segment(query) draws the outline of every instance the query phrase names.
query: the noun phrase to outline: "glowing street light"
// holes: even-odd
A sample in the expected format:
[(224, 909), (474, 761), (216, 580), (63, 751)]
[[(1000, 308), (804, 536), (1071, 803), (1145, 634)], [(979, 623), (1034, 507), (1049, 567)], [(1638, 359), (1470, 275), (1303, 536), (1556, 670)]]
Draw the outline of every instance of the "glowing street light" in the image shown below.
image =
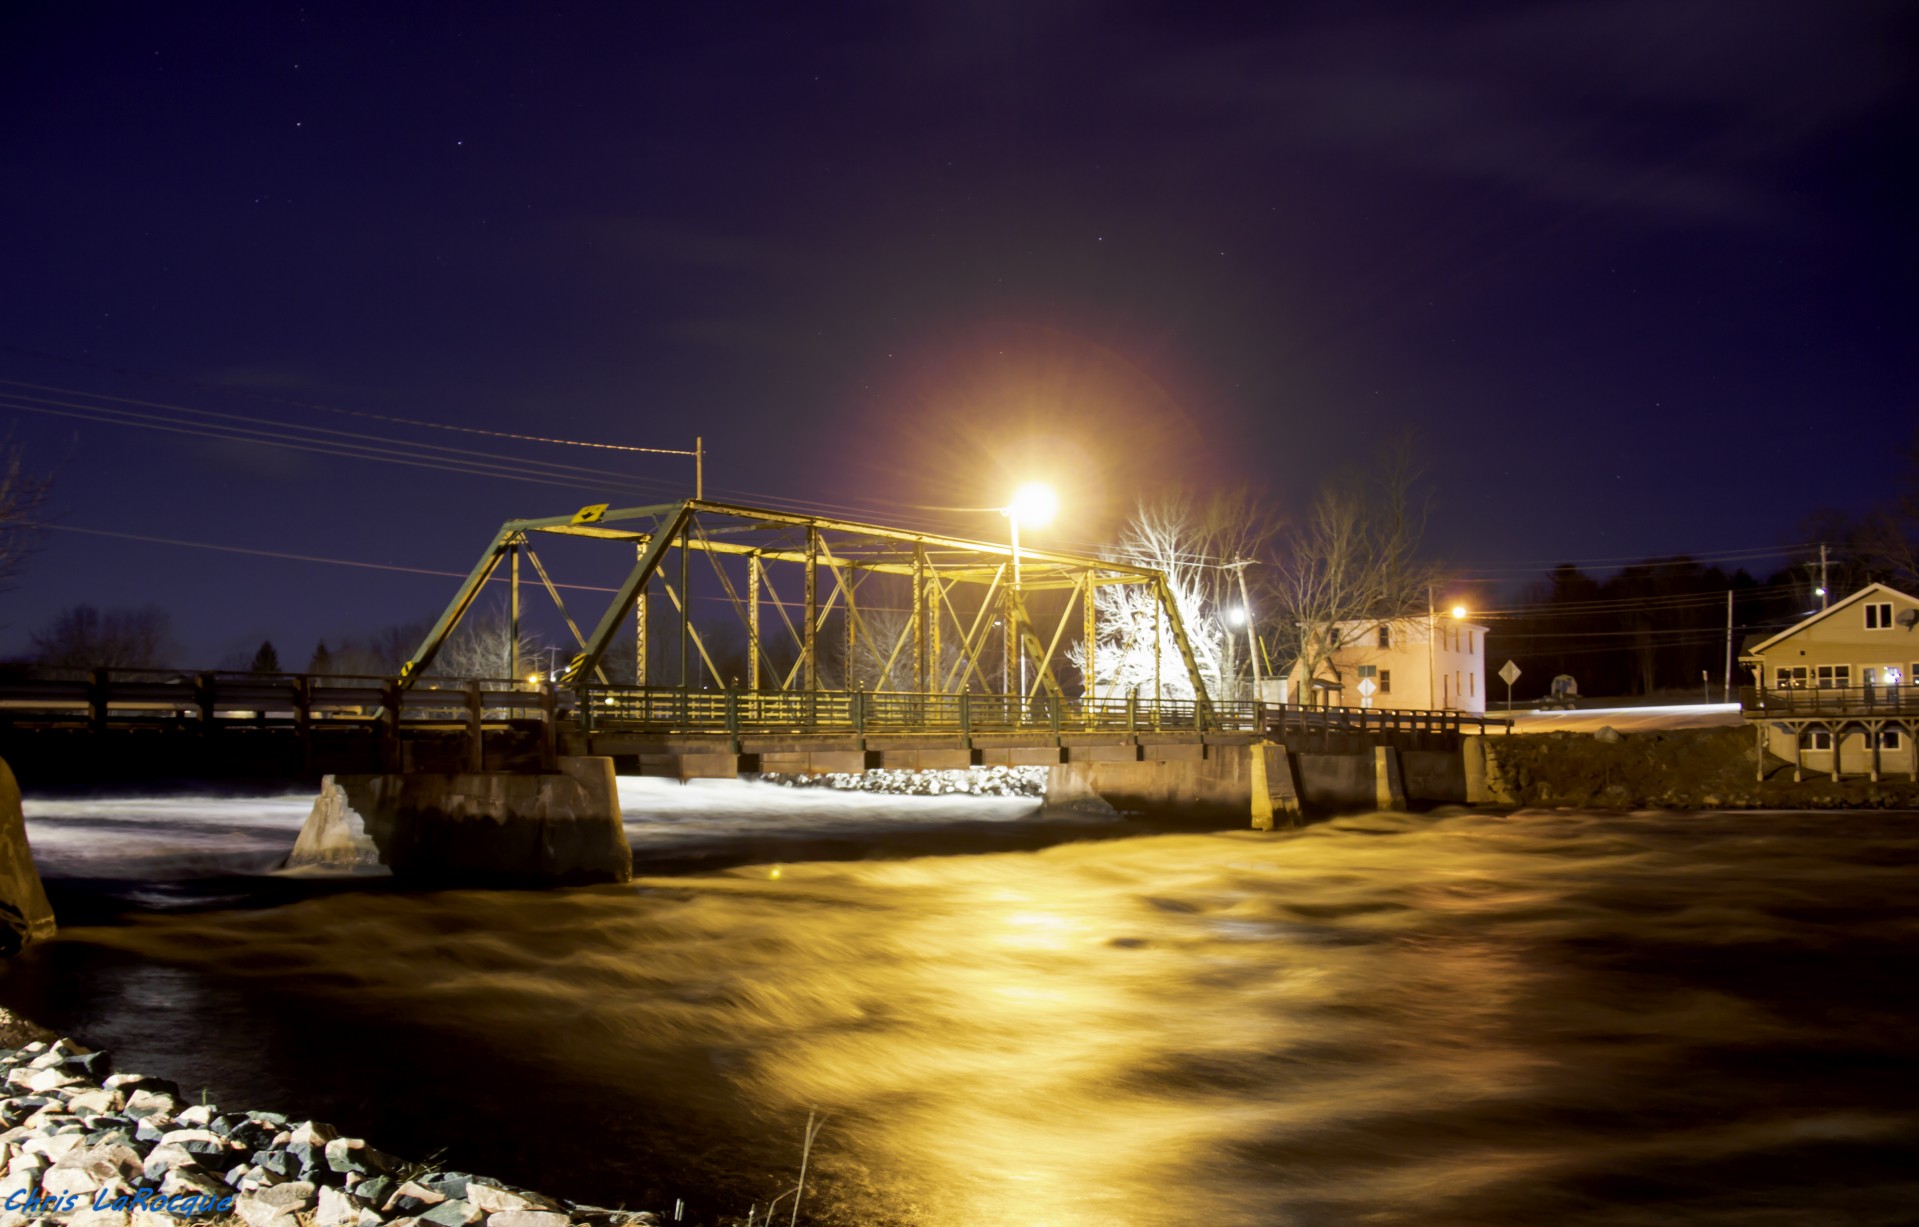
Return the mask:
[(1451, 608), (1450, 613), (1455, 620), (1462, 620), (1467, 616), (1468, 612), (1467, 608), (1461, 604), (1456, 604)]
[(1044, 526), (1058, 513), (1058, 498), (1049, 486), (1035, 482), (1022, 485), (1015, 492), (1009, 505), (1004, 510), (1013, 524), (1015, 535), (1021, 522), (1034, 526)]

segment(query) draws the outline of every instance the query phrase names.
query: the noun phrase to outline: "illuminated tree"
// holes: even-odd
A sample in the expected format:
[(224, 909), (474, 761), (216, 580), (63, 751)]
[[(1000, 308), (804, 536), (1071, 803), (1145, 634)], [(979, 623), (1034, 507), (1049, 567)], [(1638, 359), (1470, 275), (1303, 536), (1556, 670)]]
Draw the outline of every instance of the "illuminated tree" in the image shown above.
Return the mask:
[[(1116, 560), (1151, 568), (1164, 574), (1209, 695), (1217, 700), (1251, 697), (1243, 685), (1250, 672), (1241, 620), (1258, 612), (1243, 610), (1239, 579), (1231, 564), (1263, 555), (1281, 522), (1244, 487), (1202, 497), (1180, 494), (1141, 504), (1111, 555)], [(1156, 599), (1150, 587), (1112, 584), (1097, 590), (1096, 605), (1100, 628), (1091, 690), (1103, 697), (1154, 696), (1156, 681), (1160, 697), (1177, 700), (1194, 698), (1188, 672), (1163, 617), (1156, 618)], [(1076, 644), (1068, 659), (1085, 674), (1085, 652)]]

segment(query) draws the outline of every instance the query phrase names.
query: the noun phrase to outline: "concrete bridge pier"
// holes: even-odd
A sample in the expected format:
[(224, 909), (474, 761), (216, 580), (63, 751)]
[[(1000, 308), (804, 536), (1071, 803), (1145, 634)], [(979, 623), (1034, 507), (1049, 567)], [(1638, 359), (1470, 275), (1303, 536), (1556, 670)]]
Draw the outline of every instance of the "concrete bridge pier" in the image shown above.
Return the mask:
[(444, 885), (539, 886), (629, 881), (633, 862), (621, 819), (612, 758), (559, 756), (556, 771), (352, 774), (328, 776), (288, 861), (288, 868), (385, 866), (397, 877)]
[(1402, 749), (1391, 744), (1361, 745), (1315, 753), (1293, 751), (1284, 745), (1263, 742), (1250, 744), (1205, 744), (1203, 757), (1113, 762), (1071, 760), (1049, 769), (1047, 804), (1072, 804), (1096, 797), (1119, 810), (1211, 821), (1248, 820), (1254, 829), (1298, 826), (1306, 813), (1403, 811), (1412, 803), (1463, 803), (1469, 800), (1471, 745), (1436, 749)]

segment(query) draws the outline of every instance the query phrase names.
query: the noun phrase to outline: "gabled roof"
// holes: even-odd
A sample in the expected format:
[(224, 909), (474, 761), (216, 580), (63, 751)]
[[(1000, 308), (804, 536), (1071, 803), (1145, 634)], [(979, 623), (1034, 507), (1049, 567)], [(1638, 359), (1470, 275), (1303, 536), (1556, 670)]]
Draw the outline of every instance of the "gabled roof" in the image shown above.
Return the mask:
[(1919, 602), (1918, 598), (1882, 583), (1873, 582), (1839, 601), (1758, 643), (1744, 650), (1743, 655), (1758, 655), (1777, 643), (1800, 632), (1874, 594), (1895, 597), (1910, 602)]

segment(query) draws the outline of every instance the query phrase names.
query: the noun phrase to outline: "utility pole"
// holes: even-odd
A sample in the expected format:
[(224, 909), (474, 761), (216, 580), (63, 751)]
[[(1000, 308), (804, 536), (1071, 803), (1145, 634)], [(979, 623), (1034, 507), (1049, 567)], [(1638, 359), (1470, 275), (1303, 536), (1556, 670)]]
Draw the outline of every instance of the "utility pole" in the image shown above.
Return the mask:
[(703, 500), (703, 438), (696, 435), (696, 445), (694, 453), (696, 472), (696, 501)]
[(1828, 606), (1828, 550), (1825, 542), (1820, 543), (1820, 572), (1819, 593), (1822, 611)]
[(1733, 614), (1734, 593), (1730, 588), (1727, 593), (1726, 662), (1723, 702), (1730, 703), (1731, 675), (1733, 664), (1733, 635), (1734, 631)]

